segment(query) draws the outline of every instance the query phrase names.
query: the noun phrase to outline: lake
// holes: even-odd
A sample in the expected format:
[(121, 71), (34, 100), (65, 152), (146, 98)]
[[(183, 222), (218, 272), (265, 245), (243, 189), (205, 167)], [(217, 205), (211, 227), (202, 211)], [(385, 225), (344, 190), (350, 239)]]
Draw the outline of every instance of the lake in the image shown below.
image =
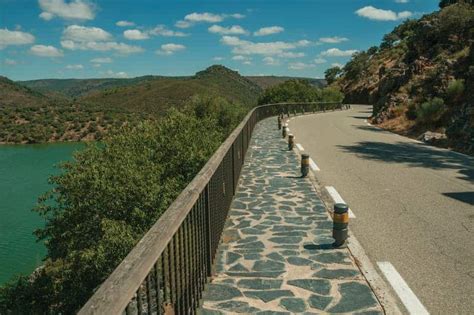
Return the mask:
[(60, 172), (55, 166), (62, 161), (70, 160), (74, 151), (85, 146), (80, 143), (63, 143), (59, 144), (29, 145), (0, 145), (0, 285), (18, 273), (28, 274), (41, 264), (46, 251), (43, 244), (37, 243), (33, 231), (44, 224), (44, 220), (36, 213), (31, 211), (35, 207), (38, 197), (50, 189), (51, 187), (48, 183), (49, 176)]

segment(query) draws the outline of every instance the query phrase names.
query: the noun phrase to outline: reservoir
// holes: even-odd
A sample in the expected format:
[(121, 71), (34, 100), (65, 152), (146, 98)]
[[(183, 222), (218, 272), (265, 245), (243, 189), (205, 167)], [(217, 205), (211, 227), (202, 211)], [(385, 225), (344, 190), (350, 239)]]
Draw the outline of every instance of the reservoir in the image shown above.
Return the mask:
[(43, 244), (36, 242), (36, 238), (33, 234), (34, 230), (44, 225), (44, 221), (37, 213), (31, 211), (36, 206), (38, 197), (52, 188), (48, 183), (48, 178), (52, 175), (60, 173), (60, 169), (56, 167), (60, 162), (72, 159), (73, 152), (83, 147), (82, 143), (61, 143), (59, 144), (25, 145), (0, 145), (0, 285), (18, 273), (28, 274), (41, 264), (46, 251)]

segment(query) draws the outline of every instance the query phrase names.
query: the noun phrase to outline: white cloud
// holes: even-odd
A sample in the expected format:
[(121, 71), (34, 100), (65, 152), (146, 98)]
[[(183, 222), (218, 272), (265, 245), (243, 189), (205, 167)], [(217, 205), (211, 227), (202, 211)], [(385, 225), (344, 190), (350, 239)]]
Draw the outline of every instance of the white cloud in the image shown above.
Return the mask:
[(103, 72), (100, 73), (109, 77), (120, 78), (128, 78), (128, 74), (125, 72), (115, 72), (111, 70), (107, 70), (109, 71)]
[(74, 50), (84, 50), (107, 51), (111, 51), (109, 50), (115, 51), (120, 54), (125, 54), (123, 55), (129, 54), (143, 52), (143, 48), (136, 46), (126, 44), (122, 43), (112, 42), (76, 42), (68, 40), (62, 41), (61, 42), (62, 47), (67, 49)]
[(111, 41), (112, 35), (101, 28), (93, 27), (87, 27), (75, 25), (70, 25), (63, 31), (63, 35), (61, 39), (61, 43), (62, 47), (71, 50), (77, 50), (114, 51), (121, 54), (128, 54), (142, 52), (143, 48), (113, 41)]
[(266, 65), (275, 66), (280, 65), (280, 64), (279, 60), (278, 60), (272, 57), (268, 56), (264, 58), (263, 57), (263, 61)]
[(212, 33), (216, 33), (224, 35), (231, 35), (246, 34), (248, 33), (245, 29), (238, 25), (234, 25), (230, 27), (224, 27), (217, 25), (212, 25), (212, 26), (208, 28), (208, 31)]
[(158, 25), (153, 29), (149, 31), (149, 34), (156, 36), (175, 37), (184, 37), (189, 35), (187, 34), (182, 32), (176, 31), (171, 30), (166, 28), (166, 26), (162, 25)]
[(15, 60), (6, 58), (4, 61), (4, 64), (11, 66), (17, 65), (17, 62)]
[(351, 56), (358, 51), (356, 50), (341, 50), (337, 48), (331, 48), (321, 53), (322, 56), (333, 57), (347, 57)]
[(217, 56), (212, 59), (215, 61), (220, 61), (224, 60), (224, 58), (219, 56)]
[(224, 19), (229, 18), (241, 19), (245, 17), (245, 15), (237, 13), (231, 14), (215, 14), (207, 12), (200, 13), (194, 12), (185, 16), (183, 20), (180, 20), (176, 22), (175, 26), (179, 28), (188, 28), (192, 26), (197, 23), (218, 23), (223, 21)]
[(164, 55), (171, 55), (179, 51), (184, 50), (187, 48), (185, 46), (180, 44), (169, 43), (167, 44), (161, 45), (161, 48), (155, 52), (157, 53), (155, 54)]
[(284, 28), (279, 26), (271, 26), (269, 27), (264, 27), (259, 29), (258, 31), (254, 32), (254, 36), (264, 36), (279, 33), (284, 31)]
[(394, 21), (408, 18), (413, 14), (409, 11), (403, 11), (398, 13), (391, 10), (378, 9), (372, 6), (366, 6), (356, 11), (355, 13), (360, 16), (366, 18), (373, 20), (380, 21)]
[(235, 55), (237, 56), (233, 56), (232, 59), (233, 60), (241, 61), (244, 60), (248, 59), (248, 57), (245, 57), (241, 55)]
[(116, 22), (116, 25), (122, 27), (134, 26), (136, 24), (133, 22), (122, 20), (120, 21)]
[(30, 48), (30, 52), (35, 55), (42, 57), (61, 57), (63, 56), (63, 52), (57, 48), (53, 46), (43, 45), (35, 45)]
[(280, 54), (277, 56), (284, 58), (300, 58), (305, 56), (305, 53), (301, 52), (284, 52)]
[(302, 70), (308, 68), (312, 68), (316, 66), (313, 64), (309, 64), (301, 62), (297, 62), (295, 63), (291, 63), (288, 65), (288, 69), (293, 70)]
[(76, 25), (70, 25), (63, 31), (62, 40), (71, 40), (77, 42), (107, 41), (112, 39), (112, 35), (106, 31), (100, 28), (96, 27), (88, 27)]
[(329, 43), (334, 44), (343, 42), (348, 41), (348, 38), (335, 36), (333, 37), (323, 37), (318, 40), (322, 43)]
[(111, 58), (107, 57), (100, 58), (100, 57), (98, 58), (96, 58), (89, 60), (93, 63), (99, 64), (104, 63), (111, 63), (114, 61)]
[(34, 42), (35, 38), (34, 36), (28, 33), (19, 31), (11, 31), (5, 28), (6, 29), (0, 29), (0, 49), (2, 49), (10, 45), (21, 45), (30, 44)]
[(306, 46), (311, 42), (303, 40), (296, 42), (285, 42), (281, 41), (271, 42), (254, 42), (243, 40), (237, 37), (233, 36), (224, 36), (220, 39), (222, 44), (233, 47), (232, 52), (239, 55), (246, 55), (257, 54), (270, 56), (273, 55), (278, 55), (297, 48)]
[(323, 64), (327, 62), (327, 60), (322, 58), (317, 58), (312, 61), (316, 64)]
[(396, 4), (397, 3), (405, 4), (409, 2), (409, 0), (395, 0)]
[(184, 19), (185, 21), (194, 22), (200, 22), (215, 23), (220, 22), (224, 20), (224, 16), (216, 14), (214, 14), (206, 12), (202, 13), (198, 13), (194, 12), (185, 16)]
[(247, 60), (242, 63), (245, 65), (250, 65), (253, 63), (249, 60)]
[(192, 26), (192, 23), (182, 20), (180, 20), (175, 23), (175, 25), (176, 27), (181, 28), (188, 28)]
[(149, 37), (149, 35), (145, 32), (143, 32), (137, 29), (132, 29), (134, 30), (126, 30), (123, 32), (123, 36), (128, 39), (131, 40), (141, 40), (148, 39)]
[(331, 66), (333, 67), (337, 67), (342, 68), (345, 66), (343, 64), (339, 63), (332, 63)]
[(69, 20), (91, 20), (95, 18), (94, 6), (87, 1), (79, 0), (74, 0), (67, 3), (63, 0), (39, 0), (39, 6), (43, 12), (40, 14), (40, 18), (48, 21), (55, 17), (57, 17)]
[(81, 64), (71, 64), (73, 65), (68, 65), (67, 64), (66, 69), (71, 70), (80, 70), (84, 69), (84, 66)]

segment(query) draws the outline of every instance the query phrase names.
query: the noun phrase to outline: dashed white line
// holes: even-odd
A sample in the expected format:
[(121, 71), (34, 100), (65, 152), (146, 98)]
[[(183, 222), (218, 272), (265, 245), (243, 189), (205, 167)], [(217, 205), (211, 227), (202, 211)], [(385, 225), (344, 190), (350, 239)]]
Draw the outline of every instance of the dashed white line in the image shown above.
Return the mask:
[[(325, 186), (326, 189), (336, 204), (337, 203), (346, 203), (337, 191), (333, 186)], [(349, 207), (349, 218), (356, 218), (356, 217), (352, 210)]]
[(377, 262), (378, 266), (403, 303), (410, 314), (423, 315), (428, 315), (429, 313), (413, 292), (405, 281), (390, 262)]
[(298, 143), (297, 142), (296, 147), (297, 147), (299, 151), (304, 151), (304, 149), (302, 145)]
[(320, 169), (311, 157), (310, 160), (310, 166), (313, 171), (320, 171)]

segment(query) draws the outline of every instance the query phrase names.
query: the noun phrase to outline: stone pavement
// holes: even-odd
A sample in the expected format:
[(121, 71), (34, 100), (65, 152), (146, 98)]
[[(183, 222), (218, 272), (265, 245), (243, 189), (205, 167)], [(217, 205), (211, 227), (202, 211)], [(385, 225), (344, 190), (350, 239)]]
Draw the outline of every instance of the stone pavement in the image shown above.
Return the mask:
[(331, 236), (332, 224), (324, 205), (316, 193), (309, 179), (300, 177), (299, 160), (296, 153), (287, 150), (287, 144), (276, 127), (276, 118), (269, 118), (257, 124), (241, 175), (238, 190), (231, 207), (217, 255), (215, 266), (215, 276), (204, 292), (200, 314), (226, 314), (230, 313), (275, 314), (303, 313), (308, 314), (335, 313), (382, 314), (382, 309), (347, 249), (333, 249), (330, 245), (333, 241)]

